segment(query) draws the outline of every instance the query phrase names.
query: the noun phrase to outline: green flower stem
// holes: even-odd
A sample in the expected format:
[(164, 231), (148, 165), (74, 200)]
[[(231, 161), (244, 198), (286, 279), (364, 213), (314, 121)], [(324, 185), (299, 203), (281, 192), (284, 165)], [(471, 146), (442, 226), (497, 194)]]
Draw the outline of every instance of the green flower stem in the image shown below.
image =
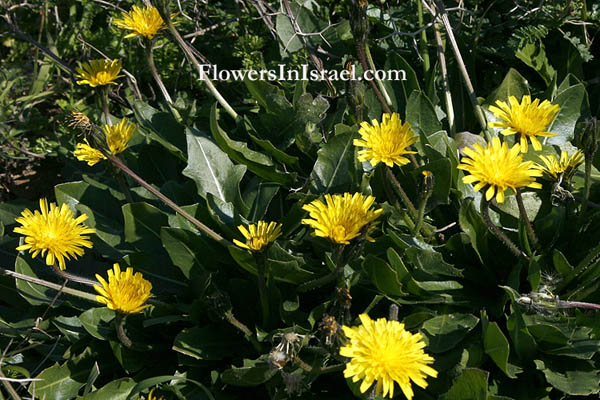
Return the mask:
[(267, 293), (266, 278), (266, 252), (261, 252), (259, 253), (253, 253), (257, 266), (257, 281), (261, 306), (263, 321), (263, 326), (267, 326), (269, 319), (270, 315), (269, 310), (269, 301)]
[(485, 199), (485, 195), (482, 195), (481, 202), (481, 212), (484, 220), (486, 224), (489, 228), (496, 236), (499, 239), (506, 245), (517, 258), (523, 257), (528, 260), (530, 258), (525, 254), (503, 233), (491, 220), (489, 214), (489, 201)]
[(262, 349), (260, 344), (254, 335), (247, 326), (235, 318), (233, 314), (232, 310), (228, 310), (224, 315), (225, 319), (232, 325), (243, 333), (245, 337), (252, 345), (256, 351), (260, 354), (262, 354)]
[(424, 190), (423, 196), (420, 203), (416, 222), (415, 227), (413, 231), (413, 236), (417, 236), (418, 235), (422, 228), (424, 216), (425, 211), (428, 200), (431, 196), (433, 191), (431, 190)]
[(126, 321), (127, 315), (123, 313), (117, 311), (116, 313), (115, 324), (116, 332), (119, 339), (124, 346), (128, 348), (132, 348), (133, 343), (125, 333), (124, 326)]
[[(392, 101), (384, 86), (382, 81), (376, 76), (373, 76), (376, 83), (387, 105), (390, 107), (392, 106)], [(372, 58), (368, 44), (365, 43), (364, 47), (366, 59), (370, 68), (372, 72), (376, 71), (376, 67)]]
[[(419, 212), (415, 208), (408, 196), (401, 186), (401, 185), (393, 173), (392, 169), (386, 166), (385, 168), (387, 177), (389, 178), (389, 182), (391, 182), (392, 186), (404, 204), (407, 209), (410, 216), (413, 221), (418, 221)], [(427, 237), (431, 237), (434, 233), (431, 229), (426, 226), (423, 226), (418, 229)], [(414, 232), (418, 232), (415, 228)], [(422, 217), (421, 219), (421, 226), (422, 224)], [(423, 210), (424, 213), (424, 207)]]
[[(485, 133), (487, 141), (491, 141), (491, 138), (487, 129), (487, 122), (482, 108), (478, 103), (474, 88), (472, 84), (455, 37), (443, 2), (439, 0), (433, 0), (435, 4), (438, 13), (437, 17), (441, 18), (449, 40), (465, 85), (474, 109), (474, 112), (483, 132)], [(435, 13), (434, 9), (429, 11), (431, 11)], [(434, 13), (434, 19), (436, 16)]]
[(96, 295), (89, 293), (66, 287), (62, 287), (61, 285), (25, 275), (9, 270), (0, 267), (0, 275), (12, 277), (18, 279), (32, 283), (52, 289), (57, 291), (62, 289), (62, 292), (71, 295), (87, 300), (94, 302), (96, 302)]
[(536, 250), (540, 251), (541, 248), (539, 242), (532, 225), (527, 215), (524, 205), (520, 189), (518, 187), (516, 190), (516, 198), (520, 214), (525, 224), (526, 230), (529, 237), (533, 245)]
[(152, 193), (169, 207), (196, 226), (200, 230), (209, 237), (225, 247), (232, 245), (233, 244), (192, 216), (144, 180), (127, 167), (119, 158), (111, 154), (106, 154), (109, 160), (115, 164), (120, 169), (127, 174), (141, 185)]
[(320, 375), (342, 371), (346, 366), (346, 364), (336, 364), (338, 365), (327, 366), (329, 367), (318, 368), (314, 368), (312, 371), (313, 374)]
[(186, 57), (196, 68), (201, 78), (207, 86), (212, 95), (213, 95), (225, 110), (236, 122), (240, 117), (215, 87), (210, 79), (203, 72), (202, 67), (194, 55), (189, 45), (181, 36), (173, 24), (168, 8), (164, 0), (159, 2), (160, 6), (157, 8), (173, 37), (184, 53)]
[(114, 170), (114, 174), (121, 191), (125, 197), (127, 202), (130, 203), (134, 203), (133, 198), (129, 188), (126, 181), (124, 177), (116, 167)]
[(52, 267), (52, 271), (57, 275), (64, 279), (83, 284), (90, 286), (98, 285), (99, 283), (97, 281), (78, 276), (64, 271), (60, 269), (57, 265), (53, 265)]
[(153, 52), (153, 48), (154, 40), (146, 40), (145, 43), (147, 52), (146, 52), (148, 64), (153, 77), (159, 87), (160, 90), (167, 103), (174, 104), (171, 97), (159, 74), (154, 62)]
[(103, 110), (106, 122), (109, 126), (112, 126), (112, 122), (110, 117), (109, 106), (109, 95), (110, 85), (105, 85), (101, 88), (102, 96), (102, 100)]
[[(430, 59), (428, 49), (428, 41), (426, 31), (425, 29), (421, 31), (421, 39), (419, 43), (419, 50), (422, 56), (423, 60), (423, 67), (424, 75), (426, 79), (429, 77), (430, 67)], [(421, 0), (416, 0), (418, 11), (418, 22), (420, 27), (425, 26), (424, 22), (423, 5)]]
[(450, 134), (451, 137), (454, 137), (456, 133), (455, 118), (449, 80), (443, 44), (442, 37), (437, 25), (434, 23), (434, 31), (437, 45), (437, 49), (444, 91), (446, 110)]
[(335, 269), (328, 274), (322, 277), (306, 282), (302, 284), (297, 287), (297, 292), (300, 293), (315, 289), (326, 285), (331, 282), (339, 280), (343, 278), (343, 271), (344, 267), (343, 258), (343, 252), (346, 245), (340, 244), (334, 248), (333, 255), (334, 260), (335, 264)]

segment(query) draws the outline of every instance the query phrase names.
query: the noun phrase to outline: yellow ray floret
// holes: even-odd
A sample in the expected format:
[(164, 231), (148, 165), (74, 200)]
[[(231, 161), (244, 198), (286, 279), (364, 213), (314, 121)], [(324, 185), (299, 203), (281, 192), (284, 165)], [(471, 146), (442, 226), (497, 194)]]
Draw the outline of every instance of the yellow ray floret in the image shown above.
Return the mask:
[[(302, 223), (310, 226), (315, 229), (314, 235), (326, 238), (335, 243), (344, 244), (349, 244), (351, 240), (371, 230), (376, 223), (374, 221), (383, 211), (382, 209), (370, 210), (376, 198), (369, 196), (365, 196), (359, 193), (352, 195), (349, 192), (342, 195), (325, 195), (326, 204), (319, 200), (315, 200), (309, 204), (304, 205), (302, 208), (309, 213), (310, 218), (302, 220)], [(372, 240), (367, 234), (367, 240)]]
[(99, 59), (97, 60), (92, 60), (89, 62), (82, 63), (81, 66), (76, 68), (78, 73), (77, 77), (82, 79), (76, 82), (79, 85), (87, 84), (93, 87), (101, 86), (110, 84), (117, 85), (115, 81), (116, 79), (124, 76), (119, 74), (121, 70), (121, 61), (116, 59), (111, 61), (109, 60)]
[(415, 154), (416, 152), (408, 150), (409, 146), (416, 142), (417, 137), (412, 130), (408, 122), (402, 123), (397, 113), (390, 114), (383, 114), (381, 123), (374, 119), (370, 125), (368, 122), (362, 122), (358, 132), (362, 139), (354, 139), (353, 144), (359, 147), (365, 147), (365, 149), (358, 151), (358, 161), (369, 161), (373, 167), (382, 162), (392, 168), (394, 164), (401, 166), (409, 163), (409, 159), (403, 156), (407, 154)]
[[(133, 5), (132, 9), (129, 13), (125, 12), (122, 12), (122, 19), (114, 19), (114, 24), (119, 27), (133, 32), (125, 36), (125, 38), (129, 38), (137, 36), (143, 36), (151, 40), (159, 31), (167, 28), (157, 9), (152, 6), (138, 7), (137, 5)], [(172, 20), (176, 15), (171, 15)]]
[[(156, 388), (152, 388), (154, 389), (151, 389), (148, 395), (147, 400), (165, 400), (163, 396), (159, 397), (154, 396), (153, 392), (154, 392)], [(138, 400), (143, 400), (141, 396), (140, 397), (139, 395)]]
[(532, 103), (530, 95), (525, 95), (519, 103), (515, 96), (509, 96), (510, 107), (505, 101), (496, 100), (496, 106), (490, 106), (489, 110), (501, 121), (491, 122), (488, 125), (493, 128), (504, 128), (501, 132), (502, 135), (507, 135), (520, 134), (520, 139), (521, 151), (526, 154), (528, 150), (528, 139), (530, 140), (535, 151), (540, 151), (542, 146), (537, 137), (557, 136), (557, 134), (546, 131), (547, 127), (554, 119), (560, 108), (558, 105), (553, 105), (547, 99), (540, 103), (540, 99), (535, 99)]
[(238, 229), (246, 239), (245, 243), (235, 239), (232, 241), (238, 246), (253, 251), (263, 251), (268, 245), (276, 240), (281, 234), (282, 225), (275, 222), (270, 222), (260, 221), (256, 224), (250, 224), (247, 229), (242, 225), (238, 226)]
[(542, 188), (541, 184), (534, 181), (536, 177), (542, 176), (542, 172), (534, 166), (532, 161), (523, 161), (520, 152), (520, 144), (516, 144), (509, 150), (506, 142), (501, 144), (500, 139), (496, 137), (485, 148), (478, 143), (474, 144), (474, 149), (467, 147), (462, 151), (468, 156), (462, 158), (458, 168), (470, 173), (462, 179), (464, 183), (476, 183), (473, 190), (478, 191), (487, 187), (485, 195), (488, 201), (495, 196), (498, 203), (504, 202), (504, 191), (509, 188), (515, 192), (520, 187)]
[(538, 164), (534, 166), (542, 171), (544, 178), (554, 181), (558, 179), (562, 174), (563, 179), (570, 180), (575, 173), (579, 165), (581, 165), (584, 161), (584, 154), (582, 150), (577, 150), (570, 158), (566, 151), (561, 151), (560, 161), (555, 155), (543, 156), (539, 156), (545, 165), (545, 166)]
[(128, 146), (128, 144), (136, 128), (135, 124), (129, 122), (127, 118), (123, 118), (118, 124), (112, 126), (107, 124), (102, 126), (102, 128), (105, 134), (107, 144), (112, 154), (116, 155), (124, 151)]
[(90, 166), (92, 166), (104, 159), (106, 159), (106, 157), (103, 153), (96, 149), (90, 146), (88, 141), (86, 139), (84, 143), (77, 143), (75, 151), (73, 153), (78, 160), (86, 162)]
[(107, 270), (108, 278), (108, 282), (101, 276), (96, 273), (96, 277), (102, 286), (94, 285), (94, 289), (100, 294), (96, 297), (97, 301), (105, 305), (110, 309), (126, 314), (131, 314), (140, 312), (150, 306), (145, 304), (151, 296), (152, 285), (149, 281), (145, 280), (140, 272), (133, 274), (133, 267), (128, 267), (126, 271), (121, 271), (119, 264), (115, 263), (112, 270)]
[(433, 358), (424, 352), (425, 344), (420, 333), (412, 334), (404, 329), (404, 324), (397, 321), (389, 321), (384, 318), (380, 318), (374, 321), (366, 314), (360, 314), (362, 325), (355, 327), (342, 326), (345, 336), (349, 339), (348, 343), (339, 350), (340, 355), (350, 358), (344, 370), (344, 377), (352, 379), (353, 383), (362, 380), (359, 392), (364, 393), (376, 382), (376, 394), (392, 398), (394, 394), (394, 384), (397, 383), (407, 399), (411, 400), (414, 394), (410, 381), (422, 388), (426, 388), (428, 384), (426, 380), (427, 376), (437, 377), (437, 371), (428, 365), (434, 362)]
[(34, 258), (40, 253), (45, 256), (47, 265), (54, 265), (56, 261), (62, 270), (66, 269), (65, 259), (84, 255), (83, 247), (92, 248), (92, 243), (86, 235), (96, 233), (95, 229), (89, 228), (82, 223), (89, 217), (85, 213), (76, 218), (67, 204), (63, 204), (59, 207), (54, 203), (48, 204), (47, 199), (39, 199), (40, 211), (32, 212), (28, 209), (24, 210), (20, 217), (14, 220), (23, 226), (14, 228), (14, 232), (25, 236), (25, 244), (15, 248), (19, 251), (29, 250)]

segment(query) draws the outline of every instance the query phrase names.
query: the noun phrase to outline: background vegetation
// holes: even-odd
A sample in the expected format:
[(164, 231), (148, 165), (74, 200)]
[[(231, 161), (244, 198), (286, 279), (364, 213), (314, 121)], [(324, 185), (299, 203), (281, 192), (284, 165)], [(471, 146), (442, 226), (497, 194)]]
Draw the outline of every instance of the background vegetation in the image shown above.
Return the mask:
[[(234, 119), (215, 98), (168, 30), (154, 41), (155, 65), (173, 101), (166, 102), (153, 78), (142, 43), (110, 23), (134, 3), (127, 1), (32, 0), (19, 3), (0, 1), (0, 240), (0, 325), (1, 371), (22, 399), (137, 399), (154, 387), (167, 399), (304, 398), (347, 399), (358, 387), (343, 378), (344, 359), (338, 355), (342, 332), (323, 329), (330, 315), (340, 324), (355, 325), (358, 314), (368, 312), (372, 318), (387, 316), (390, 304), (399, 305), (399, 318), (411, 332), (422, 332), (439, 375), (425, 390), (415, 387), (416, 399), (551, 399), (596, 397), (600, 389), (600, 324), (595, 310), (576, 309), (558, 310), (558, 298), (600, 304), (600, 185), (597, 117), (600, 112), (599, 43), (600, 6), (592, 1), (486, 1), (436, 2), (358, 1), (171, 1), (169, 11), (178, 13), (176, 28), (190, 45), (197, 60), (226, 69), (298, 68), (303, 64), (341, 71), (349, 62), (361, 69), (361, 51), (367, 44), (376, 67), (406, 70), (407, 81), (385, 82), (376, 90), (362, 82), (215, 82), (216, 88), (239, 117)], [(485, 126), (488, 104), (528, 94), (562, 106), (549, 131), (560, 134), (544, 144), (544, 155), (583, 149), (588, 157), (560, 197), (559, 184), (524, 193), (525, 204), (541, 243), (541, 251), (532, 251), (513, 195), (502, 205), (492, 204), (492, 218), (528, 256), (516, 258), (489, 230), (479, 212), (480, 194), (461, 181), (463, 173), (456, 169), (463, 146), (498, 134)], [(114, 313), (97, 303), (63, 293), (54, 303), (55, 290), (10, 276), (7, 270), (61, 284), (42, 261), (16, 251), (20, 238), (13, 231), (22, 209), (35, 209), (41, 196), (89, 215), (88, 225), (97, 229), (92, 250), (66, 266), (69, 272), (92, 278), (116, 263), (131, 265), (153, 283), (155, 297), (149, 310), (128, 319), (128, 333), (143, 351), (123, 347), (113, 330)], [(129, 177), (126, 192), (118, 182), (125, 175), (106, 161), (90, 168), (71, 155), (82, 134), (68, 125), (67, 115), (78, 109), (99, 125), (105, 122), (99, 91), (77, 84), (71, 70), (80, 62), (104, 57), (121, 59), (128, 74), (113, 91), (109, 110), (114, 118), (128, 117), (139, 126), (122, 161), (155, 188), (227, 240), (242, 239), (236, 226), (263, 220), (283, 222), (283, 235), (266, 253), (270, 317), (261, 316), (256, 280), (257, 260), (248, 251), (215, 242)], [(426, 207), (424, 234), (412, 230), (404, 209), (388, 186), (385, 169), (358, 162), (353, 144), (361, 120), (380, 119), (385, 109), (376, 92), (387, 93), (391, 108), (417, 132), (418, 166), (394, 167), (395, 176), (415, 205), (422, 199), (422, 169), (434, 172), (435, 186)], [(355, 243), (355, 257), (346, 259), (343, 282), (350, 292), (309, 283), (334, 270), (333, 247), (299, 222), (307, 215), (300, 207), (326, 193), (371, 193), (385, 212), (370, 244)], [(283, 368), (273, 364), (272, 353), (290, 331), (301, 335), (287, 347)], [(476, 100), (474, 105), (465, 77), (470, 79)], [(455, 37), (462, 63), (451, 43), (450, 33)], [(9, 398), (6, 385), (0, 388), (0, 398)], [(528, 306), (517, 300), (524, 295), (533, 300)], [(68, 286), (85, 292), (88, 288), (71, 282)], [(222, 172), (216, 176), (207, 173), (209, 167)]]

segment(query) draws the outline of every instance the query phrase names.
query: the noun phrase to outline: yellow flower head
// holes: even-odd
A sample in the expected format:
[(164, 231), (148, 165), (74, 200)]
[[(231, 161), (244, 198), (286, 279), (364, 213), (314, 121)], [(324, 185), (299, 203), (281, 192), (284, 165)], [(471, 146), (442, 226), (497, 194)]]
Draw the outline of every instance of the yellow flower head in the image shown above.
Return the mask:
[[(153, 391), (154, 392), (156, 388), (154, 388), (149, 392), (147, 400), (165, 400), (164, 397), (157, 397), (153, 395)], [(141, 396), (137, 398), (139, 399), (137, 400), (143, 400)]]
[(427, 388), (426, 375), (437, 377), (437, 371), (427, 365), (435, 360), (424, 352), (425, 344), (420, 333), (412, 334), (404, 329), (404, 324), (380, 318), (373, 322), (367, 314), (360, 314), (362, 325), (355, 327), (342, 326), (343, 331), (349, 342), (344, 346), (340, 348), (340, 355), (351, 358), (344, 369), (344, 377), (348, 378), (352, 377), (353, 383), (363, 379), (360, 388), (361, 393), (366, 392), (376, 381), (376, 393), (392, 398), (394, 394), (394, 382), (398, 383), (406, 398), (410, 400), (414, 395), (411, 385), (411, 381), (423, 388)]
[(145, 280), (140, 272), (133, 274), (133, 267), (128, 267), (126, 271), (122, 272), (118, 263), (114, 263), (113, 270), (107, 270), (108, 278), (108, 282), (96, 273), (97, 280), (101, 283), (102, 287), (94, 284), (94, 288), (99, 294), (96, 298), (97, 301), (104, 304), (110, 309), (126, 314), (131, 314), (140, 312), (150, 306), (144, 304), (151, 296), (152, 285), (149, 281)]
[(417, 153), (406, 149), (416, 141), (417, 137), (412, 130), (408, 122), (402, 123), (397, 113), (390, 114), (383, 114), (381, 125), (376, 119), (372, 120), (372, 125), (367, 122), (363, 121), (358, 132), (363, 139), (356, 139), (352, 142), (355, 146), (367, 148), (358, 152), (358, 161), (369, 161), (372, 166), (376, 166), (380, 161), (392, 168), (394, 164), (401, 166), (410, 162), (404, 155)]
[(46, 256), (46, 265), (54, 265), (57, 260), (61, 270), (65, 269), (65, 258), (69, 260), (71, 255), (75, 258), (84, 254), (83, 247), (92, 248), (92, 243), (87, 235), (97, 231), (82, 224), (88, 217), (85, 213), (76, 218), (67, 204), (63, 204), (59, 207), (54, 203), (50, 203), (50, 208), (46, 199), (40, 199), (39, 203), (41, 212), (36, 209), (33, 213), (28, 209), (24, 210), (21, 217), (14, 219), (23, 226), (14, 228), (14, 232), (25, 235), (25, 244), (15, 248), (19, 251), (29, 250), (34, 258), (40, 253)]
[(486, 197), (488, 201), (496, 194), (496, 202), (501, 203), (505, 200), (504, 191), (509, 188), (516, 192), (516, 189), (521, 187), (542, 188), (541, 184), (534, 181), (536, 177), (542, 176), (542, 172), (535, 168), (532, 161), (523, 161), (520, 152), (520, 144), (516, 144), (509, 150), (506, 142), (501, 144), (499, 137), (494, 137), (491, 144), (488, 144), (485, 148), (478, 143), (474, 144), (475, 151), (467, 146), (463, 150), (468, 157), (463, 157), (457, 168), (467, 171), (471, 174), (463, 177), (463, 183), (477, 183), (473, 190), (478, 191), (487, 186)]
[(135, 123), (129, 123), (128, 118), (124, 118), (117, 124), (112, 126), (107, 124), (102, 126), (102, 128), (105, 134), (107, 144), (112, 154), (115, 155), (120, 153), (127, 149), (129, 141), (133, 135), (136, 127)]
[(510, 106), (505, 102), (499, 100), (495, 101), (498, 107), (490, 106), (489, 110), (502, 121), (490, 122), (489, 126), (493, 128), (504, 128), (500, 134), (507, 135), (520, 134), (520, 143), (522, 152), (527, 154), (528, 148), (528, 137), (531, 141), (535, 151), (540, 151), (543, 147), (536, 136), (556, 136), (557, 134), (545, 131), (560, 109), (559, 105), (553, 105), (547, 99), (540, 103), (540, 99), (535, 99), (532, 104), (530, 95), (525, 95), (522, 99), (520, 104), (514, 96), (509, 97)]
[(570, 180), (579, 166), (584, 162), (584, 154), (582, 150), (578, 150), (570, 157), (566, 151), (561, 151), (560, 161), (553, 155), (547, 156), (538, 156), (544, 162), (545, 167), (539, 164), (535, 164), (535, 167), (542, 171), (544, 178), (555, 182), (561, 175), (565, 180)]
[(252, 224), (248, 226), (248, 229), (242, 225), (238, 226), (238, 229), (246, 239), (246, 243), (244, 243), (235, 239), (232, 241), (238, 246), (253, 251), (259, 252), (264, 250), (268, 245), (276, 240), (281, 234), (281, 229), (282, 225), (275, 222), (268, 223), (264, 221), (260, 221), (256, 224)]
[[(129, 38), (137, 36), (143, 36), (151, 40), (158, 32), (160, 30), (167, 28), (157, 9), (152, 6), (146, 6), (143, 8), (134, 5), (130, 13), (122, 12), (122, 18), (114, 20), (115, 25), (121, 28), (134, 31), (124, 37)], [(172, 20), (175, 16), (174, 14), (171, 18)]]
[[(314, 235), (317, 236), (327, 238), (335, 243), (344, 244), (349, 244), (350, 240), (359, 236), (364, 233), (364, 228), (369, 232), (376, 223), (372, 223), (383, 211), (383, 209), (372, 210), (370, 209), (374, 202), (375, 198), (371, 196), (364, 196), (358, 192), (353, 195), (346, 193), (342, 195), (325, 195), (326, 204), (319, 200), (316, 200), (302, 207), (304, 210), (309, 212), (310, 219), (303, 219), (301, 222), (310, 226), (315, 229)], [(373, 241), (367, 234), (366, 239)]]
[(81, 64), (81, 66), (76, 68), (76, 69), (79, 74), (76, 76), (82, 79), (76, 82), (80, 85), (88, 84), (92, 87), (102, 86), (110, 84), (117, 85), (115, 80), (125, 75), (118, 75), (121, 70), (121, 61), (116, 59), (112, 61), (103, 59), (94, 60)]
[(87, 162), (89, 166), (92, 166), (104, 159), (106, 159), (106, 157), (103, 153), (96, 149), (90, 146), (88, 141), (86, 139), (84, 143), (77, 143), (75, 151), (73, 153), (78, 160), (81, 161)]
[(83, 113), (76, 110), (73, 110), (68, 118), (67, 118), (69, 122), (68, 126), (78, 128), (84, 131), (88, 132), (92, 130), (93, 126), (89, 118)]

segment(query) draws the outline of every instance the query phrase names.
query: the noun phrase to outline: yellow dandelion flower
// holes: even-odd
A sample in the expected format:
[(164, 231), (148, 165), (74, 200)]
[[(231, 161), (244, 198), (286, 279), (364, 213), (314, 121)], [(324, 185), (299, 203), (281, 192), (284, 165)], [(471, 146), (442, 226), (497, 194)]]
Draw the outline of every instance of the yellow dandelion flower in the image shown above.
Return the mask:
[(134, 133), (136, 126), (134, 123), (129, 123), (128, 118), (124, 118), (117, 124), (112, 126), (107, 124), (102, 127), (106, 137), (107, 144), (112, 154), (116, 155), (124, 151), (128, 147), (128, 143)]
[[(358, 192), (353, 195), (346, 193), (342, 195), (325, 195), (326, 205), (318, 199), (312, 202), (303, 206), (304, 210), (309, 212), (310, 219), (303, 219), (301, 222), (310, 226), (315, 229), (314, 235), (326, 238), (336, 243), (343, 244), (349, 244), (350, 240), (359, 236), (364, 233), (363, 229), (367, 229), (368, 233), (377, 222), (372, 223), (383, 211), (383, 209), (370, 210), (374, 202), (375, 198), (371, 196), (364, 196)], [(373, 240), (367, 234), (366, 238), (371, 241)]]
[(20, 216), (14, 220), (23, 226), (14, 228), (14, 232), (25, 236), (25, 244), (15, 248), (19, 251), (29, 250), (34, 258), (40, 253), (46, 257), (46, 264), (52, 266), (57, 260), (61, 270), (66, 269), (65, 259), (76, 258), (84, 254), (83, 247), (92, 248), (92, 243), (87, 235), (97, 231), (82, 224), (88, 217), (85, 213), (76, 218), (67, 204), (63, 204), (59, 207), (54, 202), (49, 205), (46, 199), (39, 199), (40, 211), (32, 212), (28, 209), (24, 210)]
[[(153, 393), (156, 389), (157, 388), (153, 388), (149, 393), (147, 399), (148, 400), (165, 400), (165, 398), (161, 396), (159, 397), (154, 396)], [(140, 397), (139, 395), (138, 400), (143, 400), (141, 396)]]
[(90, 167), (103, 160), (107, 157), (100, 151), (90, 146), (88, 140), (85, 140), (85, 143), (77, 143), (75, 151), (73, 153), (78, 160), (86, 162)]
[(557, 134), (546, 131), (547, 127), (554, 119), (560, 108), (558, 105), (553, 105), (547, 99), (540, 103), (540, 99), (536, 99), (531, 103), (531, 96), (527, 95), (522, 98), (520, 104), (514, 96), (509, 97), (510, 107), (506, 102), (498, 100), (495, 102), (498, 107), (490, 106), (489, 110), (502, 121), (490, 122), (489, 126), (493, 128), (504, 128), (500, 134), (507, 135), (520, 134), (520, 143), (522, 152), (527, 154), (528, 148), (528, 137), (532, 144), (535, 151), (540, 151), (543, 147), (536, 136), (556, 136)]
[(555, 155), (544, 156), (542, 155), (538, 157), (544, 162), (545, 167), (539, 164), (535, 164), (535, 167), (542, 171), (544, 178), (555, 181), (561, 176), (566, 180), (570, 180), (579, 166), (584, 162), (584, 154), (582, 150), (577, 150), (570, 158), (566, 151), (561, 151), (560, 161)]
[(256, 224), (250, 224), (247, 229), (242, 225), (238, 226), (238, 229), (246, 239), (246, 243), (244, 243), (235, 239), (232, 241), (238, 246), (253, 251), (259, 252), (264, 250), (268, 245), (276, 240), (281, 234), (282, 225), (275, 222), (268, 223), (264, 221), (260, 221)]
[(501, 144), (499, 137), (494, 137), (491, 144), (488, 144), (485, 148), (478, 143), (474, 143), (474, 150), (466, 146), (463, 150), (468, 157), (463, 157), (457, 168), (467, 171), (470, 175), (463, 177), (463, 182), (468, 184), (478, 182), (474, 187), (475, 192), (487, 187), (485, 197), (488, 201), (496, 195), (496, 202), (501, 203), (505, 200), (504, 191), (509, 187), (516, 193), (516, 189), (521, 187), (542, 188), (541, 184), (534, 181), (536, 177), (542, 176), (542, 172), (535, 168), (532, 161), (523, 161), (520, 152), (520, 144), (516, 144), (509, 150), (506, 142)]
[(81, 66), (76, 68), (76, 69), (79, 74), (76, 76), (82, 79), (76, 82), (79, 85), (87, 84), (93, 87), (101, 86), (110, 84), (117, 85), (115, 81), (116, 79), (124, 76), (119, 74), (121, 70), (121, 61), (116, 59), (112, 61), (101, 59), (83, 63)]
[[(151, 40), (159, 31), (167, 28), (157, 9), (152, 6), (146, 6), (143, 8), (133, 5), (132, 9), (129, 13), (125, 12), (122, 12), (122, 18), (113, 20), (115, 25), (121, 28), (134, 31), (124, 37), (129, 38), (137, 36), (143, 36)], [(175, 16), (174, 14), (171, 18), (172, 20)]]
[(342, 326), (343, 331), (349, 340), (347, 344), (340, 348), (340, 355), (351, 358), (344, 369), (344, 377), (351, 378), (354, 383), (362, 379), (360, 387), (361, 394), (365, 392), (376, 382), (376, 393), (392, 398), (394, 394), (394, 382), (399, 385), (406, 398), (410, 400), (414, 395), (411, 385), (411, 381), (422, 388), (426, 388), (428, 384), (425, 379), (429, 376), (437, 378), (437, 371), (428, 365), (435, 360), (424, 352), (425, 344), (422, 340), (422, 334), (412, 334), (404, 329), (404, 324), (380, 318), (373, 322), (367, 314), (360, 314), (362, 325), (355, 327)]
[(126, 271), (121, 271), (119, 264), (115, 263), (112, 270), (107, 270), (108, 278), (108, 282), (98, 274), (95, 276), (102, 286), (94, 285), (94, 289), (100, 294), (96, 297), (97, 301), (104, 304), (110, 309), (126, 314), (131, 314), (140, 312), (150, 306), (144, 304), (151, 296), (152, 285), (149, 281), (145, 280), (140, 272), (133, 274), (133, 267), (128, 267)]
[(358, 147), (366, 147), (358, 152), (358, 161), (369, 161), (372, 166), (376, 166), (380, 161), (392, 168), (394, 164), (401, 166), (409, 163), (409, 159), (403, 156), (406, 154), (415, 154), (416, 152), (407, 150), (409, 146), (416, 142), (417, 137), (412, 130), (408, 122), (402, 123), (397, 113), (390, 114), (383, 114), (381, 123), (374, 119), (370, 125), (368, 122), (363, 121), (358, 132), (363, 139), (354, 139), (353, 144)]

